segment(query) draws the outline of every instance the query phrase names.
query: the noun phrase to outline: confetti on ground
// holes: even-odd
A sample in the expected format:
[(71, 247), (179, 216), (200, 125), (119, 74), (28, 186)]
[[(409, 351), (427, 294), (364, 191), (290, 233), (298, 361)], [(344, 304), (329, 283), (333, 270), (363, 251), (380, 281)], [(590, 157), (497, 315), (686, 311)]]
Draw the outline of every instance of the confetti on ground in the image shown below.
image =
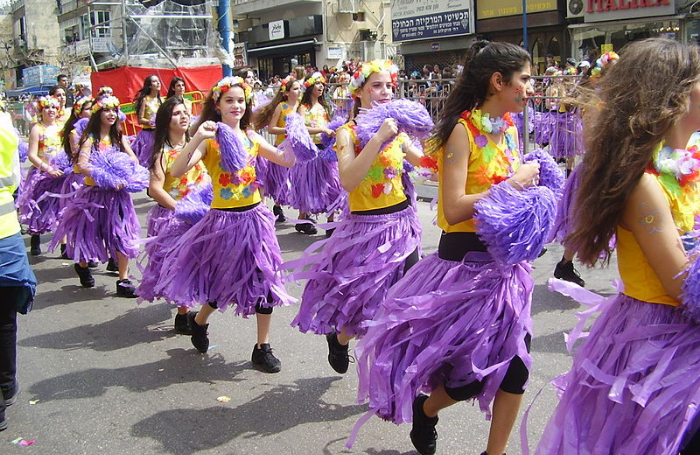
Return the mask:
[(160, 372), (163, 372), (165, 370), (161, 368), (162, 369), (157, 370)]
[(210, 350), (211, 350), (219, 346), (220, 345), (216, 344), (211, 346), (207, 349)]
[(40, 400), (38, 399), (34, 399), (36, 400), (31, 400), (29, 401), (30, 405), (33, 405), (37, 404)]
[(217, 401), (225, 403), (229, 402), (231, 399), (230, 397), (226, 396), (219, 396), (218, 398), (217, 396)]
[(24, 440), (24, 439), (20, 437), (10, 442), (13, 444), (21, 446), (30, 446), (36, 443), (36, 441), (34, 440)]
[(70, 264), (65, 262), (61, 263), (61, 265), (65, 267), (70, 266)]

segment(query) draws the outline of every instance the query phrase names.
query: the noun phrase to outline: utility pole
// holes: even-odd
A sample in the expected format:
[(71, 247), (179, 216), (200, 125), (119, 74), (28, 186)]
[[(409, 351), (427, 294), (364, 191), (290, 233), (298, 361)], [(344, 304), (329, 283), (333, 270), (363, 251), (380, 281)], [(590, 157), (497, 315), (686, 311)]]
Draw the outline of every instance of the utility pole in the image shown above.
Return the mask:
[[(220, 34), (222, 41), (222, 46), (229, 55), (231, 54), (231, 48), (230, 44), (231, 40), (231, 29), (229, 24), (230, 20), (230, 0), (219, 0), (219, 3), (217, 11), (218, 15), (217, 28)], [(232, 68), (227, 65), (222, 65), (223, 77), (232, 76)]]

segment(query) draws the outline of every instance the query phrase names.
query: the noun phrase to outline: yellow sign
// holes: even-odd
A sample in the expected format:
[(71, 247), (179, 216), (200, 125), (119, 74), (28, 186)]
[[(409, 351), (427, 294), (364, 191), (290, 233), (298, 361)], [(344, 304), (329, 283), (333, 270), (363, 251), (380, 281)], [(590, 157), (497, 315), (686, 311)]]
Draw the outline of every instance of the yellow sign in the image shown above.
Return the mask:
[(601, 47), (601, 54), (603, 54), (609, 52), (613, 52), (614, 48), (613, 49), (613, 44), (602, 44)]
[[(499, 17), (513, 16), (522, 14), (522, 0), (479, 0), (477, 3), (477, 19), (489, 19)], [(548, 11), (557, 11), (557, 0), (527, 0), (527, 14)]]

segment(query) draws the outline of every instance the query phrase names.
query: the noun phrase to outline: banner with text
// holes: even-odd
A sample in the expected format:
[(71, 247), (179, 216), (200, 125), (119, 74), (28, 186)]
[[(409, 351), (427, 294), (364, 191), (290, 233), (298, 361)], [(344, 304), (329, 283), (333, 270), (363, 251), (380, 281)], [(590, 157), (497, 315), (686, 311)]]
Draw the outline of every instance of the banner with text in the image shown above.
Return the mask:
[[(476, 15), (478, 20), (517, 15), (521, 15), (523, 11), (522, 6), (522, 0), (478, 0)], [(557, 11), (557, 0), (527, 0), (527, 10), (528, 14), (548, 11)]]
[(392, 37), (394, 42), (424, 39), (430, 39), (460, 35), (470, 34), (474, 33), (473, 0), (393, 0), (391, 9), (392, 31)]

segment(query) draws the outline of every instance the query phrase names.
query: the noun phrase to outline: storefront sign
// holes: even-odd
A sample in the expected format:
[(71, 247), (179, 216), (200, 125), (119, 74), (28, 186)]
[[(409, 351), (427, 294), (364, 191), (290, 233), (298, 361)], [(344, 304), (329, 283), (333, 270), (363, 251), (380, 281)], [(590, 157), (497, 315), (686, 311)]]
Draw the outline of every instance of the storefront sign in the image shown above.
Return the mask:
[[(477, 0), (477, 20), (518, 15), (522, 15), (522, 0)], [(527, 0), (527, 10), (528, 14), (549, 11), (557, 11), (557, 0)]]
[(343, 48), (339, 47), (328, 47), (327, 52), (327, 58), (332, 60), (333, 59), (342, 59), (343, 57)]
[(392, 29), (392, 36), (394, 42), (469, 34), (474, 33), (473, 0), (393, 0), (391, 9)]
[(675, 14), (675, 0), (586, 0), (586, 6), (584, 17), (586, 22), (617, 20), (633, 18), (658, 16)]
[(234, 57), (234, 68), (237, 69), (244, 68), (248, 67), (247, 58), (246, 47), (246, 43), (244, 42), (242, 43), (235, 43), (233, 51)]
[(284, 30), (284, 23), (283, 19), (278, 21), (274, 21), (269, 23), (269, 40), (273, 40), (282, 39), (285, 37)]

